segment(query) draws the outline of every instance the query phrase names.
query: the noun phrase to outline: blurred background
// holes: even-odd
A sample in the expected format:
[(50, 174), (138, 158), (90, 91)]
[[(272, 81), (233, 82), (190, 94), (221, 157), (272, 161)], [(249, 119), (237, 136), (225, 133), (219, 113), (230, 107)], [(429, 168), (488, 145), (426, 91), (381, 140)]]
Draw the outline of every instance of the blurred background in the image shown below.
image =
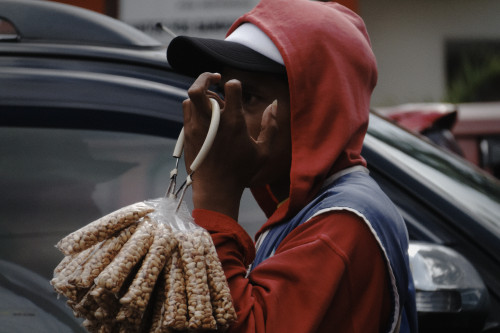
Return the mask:
[[(432, 0), (410, 1), (380, 0), (342, 0), (338, 1), (356, 12), (365, 20), (378, 63), (379, 79), (372, 98), (372, 108), (412, 131), (422, 134), (434, 142), (457, 153), (496, 176), (500, 176), (500, 19), (500, 1), (494, 0)], [(121, 20), (166, 43), (172, 39), (172, 34), (216, 38), (224, 38), (225, 33), (235, 19), (255, 6), (259, 0), (59, 0), (61, 2), (87, 8)], [(162, 24), (166, 29), (159, 28), (158, 23)]]
[[(386, 106), (412, 102), (468, 102), (500, 100), (500, 19), (500, 2), (496, 0), (439, 0), (404, 1), (384, 0), (343, 0), (337, 1), (354, 10), (363, 17), (371, 37), (379, 68), (379, 81), (373, 97), (373, 106)], [(257, 4), (258, 0), (147, 0), (140, 1), (127, 0), (64, 0), (59, 2), (68, 3), (97, 11), (122, 20), (159, 39), (168, 40), (171, 36), (155, 27), (159, 21), (176, 34), (222, 38), (230, 25), (236, 18)], [(470, 87), (466, 87), (466, 81), (470, 82)]]

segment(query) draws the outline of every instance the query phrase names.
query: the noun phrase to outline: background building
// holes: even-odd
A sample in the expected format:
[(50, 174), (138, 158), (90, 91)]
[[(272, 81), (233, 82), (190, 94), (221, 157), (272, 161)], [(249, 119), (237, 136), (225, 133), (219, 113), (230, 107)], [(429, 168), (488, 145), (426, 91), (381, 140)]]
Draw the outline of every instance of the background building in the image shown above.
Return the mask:
[[(374, 51), (377, 57), (379, 72), (379, 79), (372, 102), (375, 106), (392, 105), (411, 102), (439, 102), (446, 100), (448, 80), (453, 71), (460, 72), (461, 68), (453, 68), (453, 56), (461, 57), (472, 51), (490, 52), (487, 48), (499, 58), (498, 46), (500, 42), (500, 1), (494, 0), (438, 0), (403, 1), (387, 0), (359, 0), (360, 15), (364, 18), (371, 37)], [(500, 89), (498, 85), (497, 94), (500, 94)]]
[[(463, 102), (465, 93), (459, 89), (450, 94), (448, 87), (463, 76), (467, 66), (474, 77), (468, 80), (477, 80), (474, 90), (487, 91), (489, 100), (500, 100), (500, 19), (500, 0), (432, 0), (410, 1), (382, 0), (340, 0), (339, 2), (358, 12), (364, 19), (371, 37), (379, 68), (379, 80), (372, 99), (372, 106), (389, 106), (404, 103), (449, 101), (454, 102)], [(107, 14), (133, 25), (156, 38), (166, 42), (173, 37), (156, 26), (159, 22), (176, 34), (220, 38), (236, 18), (257, 4), (257, 0), (60, 0)], [(472, 94), (473, 101), (485, 98)], [(492, 73), (497, 76), (493, 78), (482, 78)]]

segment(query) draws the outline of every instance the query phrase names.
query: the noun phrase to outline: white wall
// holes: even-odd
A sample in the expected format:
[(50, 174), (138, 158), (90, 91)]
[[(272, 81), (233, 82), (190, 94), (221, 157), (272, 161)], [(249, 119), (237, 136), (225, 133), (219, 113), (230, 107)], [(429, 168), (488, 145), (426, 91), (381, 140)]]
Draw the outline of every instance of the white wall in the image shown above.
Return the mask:
[(445, 95), (445, 66), (444, 62), (445, 40), (453, 38), (495, 38), (500, 40), (500, 0), (409, 0), (404, 1), (388, 0), (360, 0), (360, 14), (364, 19), (371, 37), (373, 48), (377, 58), (379, 70), (379, 80), (372, 99), (372, 106), (384, 106), (410, 102), (441, 102)]

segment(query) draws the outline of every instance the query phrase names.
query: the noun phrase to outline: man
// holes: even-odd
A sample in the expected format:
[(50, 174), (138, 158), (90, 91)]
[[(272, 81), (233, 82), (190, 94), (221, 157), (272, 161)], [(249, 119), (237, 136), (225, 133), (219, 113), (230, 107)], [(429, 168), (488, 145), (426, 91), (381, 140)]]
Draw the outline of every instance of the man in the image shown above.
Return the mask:
[[(177, 36), (169, 46), (168, 59), (174, 69), (198, 78), (188, 91), (189, 99), (184, 102), (185, 148), (186, 166), (190, 163), (204, 140), (210, 117), (210, 97), (217, 99), (221, 107), (221, 121), (213, 147), (193, 179), (194, 221), (210, 232), (226, 274), (239, 319), (230, 330), (240, 332), (416, 332), (416, 318), (413, 285), (407, 257), (408, 240), (404, 223), (394, 206), (369, 176), (365, 161), (360, 154), (368, 123), (370, 97), (377, 78), (376, 63), (363, 22), (357, 15), (339, 4), (293, 0), (265, 0), (235, 22), (224, 41)], [(237, 223), (240, 198), (245, 187), (250, 187), (256, 199), (269, 218), (257, 234), (257, 245)], [(216, 94), (218, 89), (223, 99)]]

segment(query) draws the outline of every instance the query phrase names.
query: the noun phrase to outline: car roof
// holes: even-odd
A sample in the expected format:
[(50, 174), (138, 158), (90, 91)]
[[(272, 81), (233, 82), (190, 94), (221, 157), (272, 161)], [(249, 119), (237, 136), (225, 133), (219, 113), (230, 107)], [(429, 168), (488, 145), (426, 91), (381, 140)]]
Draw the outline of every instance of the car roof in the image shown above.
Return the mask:
[[(171, 136), (168, 126), (173, 126), (176, 132), (182, 125), (182, 114), (179, 105), (187, 96), (186, 89), (193, 80), (173, 72), (166, 59), (166, 46), (125, 23), (95, 12), (67, 5), (45, 1), (7, 0), (0, 2), (0, 18), (16, 30), (0, 41), (0, 105), (4, 112), (2, 123), (11, 126), (25, 124), (28, 118), (33, 126), (49, 126), (47, 119), (56, 115), (61, 127), (96, 128), (142, 132), (157, 128), (157, 135)], [(117, 114), (121, 120), (119, 127), (114, 123), (106, 124), (105, 114), (111, 112)]]
[(105, 59), (116, 61), (138, 62), (168, 69), (171, 69), (166, 60), (166, 47), (168, 43), (162, 43), (123, 22), (99, 13), (77, 7), (49, 1), (15, 0), (1, 0), (0, 5), (0, 23), (4, 27), (0, 31), (0, 48), (2, 55), (13, 54), (20, 56), (31, 54), (47, 56), (92, 58)]
[(68, 5), (47, 1), (9, 0), (2, 0), (0, 4), (0, 16), (9, 21), (15, 28), (18, 38), (24, 41), (34, 41), (39, 42), (108, 45), (135, 48), (152, 48), (161, 46), (160, 42), (124, 23), (92, 11)]

